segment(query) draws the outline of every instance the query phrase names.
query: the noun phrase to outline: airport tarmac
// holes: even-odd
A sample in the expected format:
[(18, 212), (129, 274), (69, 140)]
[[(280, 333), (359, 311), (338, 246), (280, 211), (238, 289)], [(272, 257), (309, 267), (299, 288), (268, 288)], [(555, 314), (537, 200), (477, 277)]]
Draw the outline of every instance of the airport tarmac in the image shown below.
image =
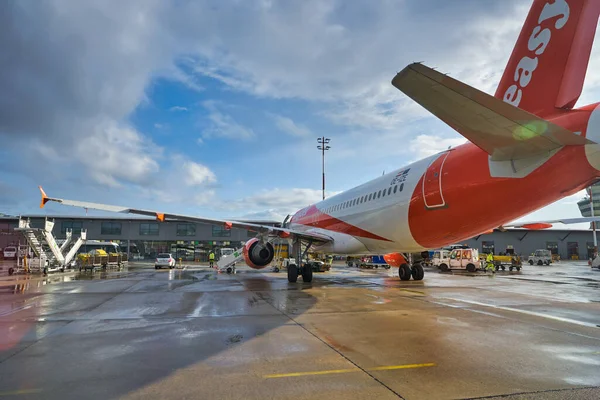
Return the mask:
[(217, 274), (205, 267), (155, 271), (151, 265), (132, 265), (121, 271), (53, 274), (47, 277), (0, 276), (0, 397), (23, 399), (379, 399), (447, 399), (470, 398), (549, 399), (600, 399), (600, 273), (581, 262), (561, 262), (548, 267), (527, 266), (520, 272), (491, 274), (441, 273), (427, 270), (424, 282), (402, 282), (390, 275), (397, 269), (364, 271), (337, 266), (331, 272), (316, 274), (312, 283), (289, 284), (284, 273), (241, 271), (236, 275)]

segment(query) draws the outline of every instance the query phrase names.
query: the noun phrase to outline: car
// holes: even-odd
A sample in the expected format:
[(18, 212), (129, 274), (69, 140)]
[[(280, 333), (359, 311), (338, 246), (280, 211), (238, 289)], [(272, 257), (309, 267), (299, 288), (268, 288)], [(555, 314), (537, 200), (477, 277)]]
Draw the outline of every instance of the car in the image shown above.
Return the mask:
[(159, 253), (155, 261), (155, 269), (159, 269), (163, 267), (169, 267), (167, 268), (172, 269), (175, 267), (176, 261), (174, 257), (172, 257), (172, 254), (168, 253)]
[(17, 257), (17, 248), (14, 246), (8, 246), (4, 248), (3, 255), (4, 259), (16, 259)]

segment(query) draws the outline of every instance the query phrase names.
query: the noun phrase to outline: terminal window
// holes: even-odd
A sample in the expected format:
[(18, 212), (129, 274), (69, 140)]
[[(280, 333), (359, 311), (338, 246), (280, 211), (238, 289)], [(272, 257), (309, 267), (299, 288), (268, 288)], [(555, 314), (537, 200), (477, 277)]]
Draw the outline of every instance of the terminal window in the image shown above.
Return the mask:
[(482, 253), (487, 254), (495, 254), (495, 250), (494, 241), (482, 241)]
[(64, 234), (66, 233), (67, 229), (71, 229), (73, 234), (77, 235), (81, 234), (82, 226), (82, 221), (63, 221), (61, 225), (61, 233)]
[(121, 235), (121, 223), (119, 222), (102, 222), (101, 225), (101, 234), (104, 235)]
[(231, 230), (229, 229), (225, 229), (224, 227), (213, 225), (212, 228), (212, 236), (215, 237), (230, 237), (231, 235)]
[(140, 227), (139, 232), (140, 235), (149, 236), (158, 235), (159, 233), (159, 228), (158, 223), (140, 223)]
[(195, 236), (196, 234), (196, 228), (195, 224), (189, 223), (178, 223), (177, 226), (177, 236)]

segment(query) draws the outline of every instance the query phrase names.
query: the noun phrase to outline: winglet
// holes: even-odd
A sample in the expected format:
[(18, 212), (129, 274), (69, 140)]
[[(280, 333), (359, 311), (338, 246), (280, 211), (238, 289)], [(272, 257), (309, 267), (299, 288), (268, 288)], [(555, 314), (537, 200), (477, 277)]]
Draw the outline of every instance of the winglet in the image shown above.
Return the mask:
[(158, 221), (163, 222), (164, 222), (165, 218), (165, 214), (163, 213), (156, 213), (156, 217)]
[(224, 224), (226, 230), (231, 230), (232, 228), (232, 224), (233, 226), (232, 222), (226, 221)]
[(41, 186), (38, 186), (39, 189), (41, 193), (41, 197), (40, 208), (44, 208), (45, 204), (50, 200)]

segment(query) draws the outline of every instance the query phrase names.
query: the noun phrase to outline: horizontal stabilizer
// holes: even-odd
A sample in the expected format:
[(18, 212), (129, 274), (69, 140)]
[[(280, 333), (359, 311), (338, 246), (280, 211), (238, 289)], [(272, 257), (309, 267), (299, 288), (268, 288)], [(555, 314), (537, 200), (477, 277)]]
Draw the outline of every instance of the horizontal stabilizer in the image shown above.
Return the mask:
[(592, 142), (561, 127), (545, 120), (423, 65), (416, 62), (404, 68), (392, 81), (393, 85), (433, 114), (490, 155), (494, 161), (505, 161), (522, 159), (546, 154), (565, 145), (582, 145)]

